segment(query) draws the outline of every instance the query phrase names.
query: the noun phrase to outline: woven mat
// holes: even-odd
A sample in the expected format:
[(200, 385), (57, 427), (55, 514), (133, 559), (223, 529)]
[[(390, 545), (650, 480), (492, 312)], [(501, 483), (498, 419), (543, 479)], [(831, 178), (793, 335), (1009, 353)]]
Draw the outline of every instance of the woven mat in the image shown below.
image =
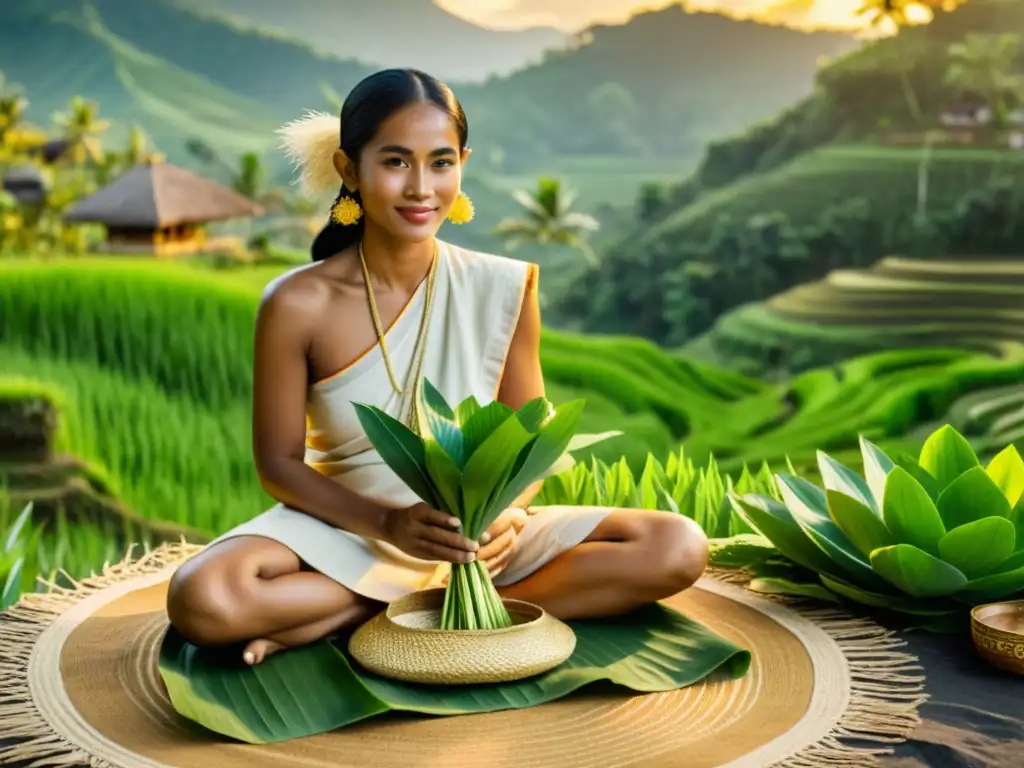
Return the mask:
[(580, 692), (553, 703), (529, 709), (447, 718), (390, 715), (331, 733), (285, 743), (255, 746), (229, 742), (180, 717), (171, 707), (155, 664), (166, 623), (163, 608), (167, 581), (175, 565), (195, 550), (169, 545), (137, 561), (121, 563), (76, 588), (26, 596), (0, 623), (0, 734), (18, 741), (0, 742), (0, 764), (89, 765), (104, 768), (267, 768), (287, 765), (311, 768), (468, 768), (472, 766), (532, 768), (610, 768), (648, 766), (652, 768), (869, 766), (915, 726), (924, 682), (914, 658), (896, 649), (903, 644), (873, 623), (830, 610), (797, 607), (761, 597), (720, 579), (708, 578), (666, 603), (754, 653), (750, 672), (740, 680), (711, 679), (672, 693), (640, 695), (606, 688)]

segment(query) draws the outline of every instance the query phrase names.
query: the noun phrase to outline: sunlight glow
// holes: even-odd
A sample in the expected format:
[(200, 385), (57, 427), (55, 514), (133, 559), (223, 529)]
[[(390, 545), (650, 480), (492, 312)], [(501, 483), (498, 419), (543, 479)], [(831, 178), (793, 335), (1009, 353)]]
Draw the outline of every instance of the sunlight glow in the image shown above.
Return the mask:
[[(442, 7), (470, 21), (493, 28), (510, 29), (537, 26), (553, 26), (573, 33), (593, 23), (621, 24), (638, 12), (661, 9), (671, 5), (683, 5), (692, 10), (716, 11), (743, 18), (751, 18), (809, 29), (827, 28), (860, 30), (872, 34), (891, 34), (894, 30), (887, 23), (870, 30), (870, 15), (857, 14), (865, 0), (691, 0), (684, 2), (668, 0), (523, 0), (434, 0)], [(907, 19), (915, 24), (930, 21), (933, 13), (924, 5), (914, 5), (907, 8)]]

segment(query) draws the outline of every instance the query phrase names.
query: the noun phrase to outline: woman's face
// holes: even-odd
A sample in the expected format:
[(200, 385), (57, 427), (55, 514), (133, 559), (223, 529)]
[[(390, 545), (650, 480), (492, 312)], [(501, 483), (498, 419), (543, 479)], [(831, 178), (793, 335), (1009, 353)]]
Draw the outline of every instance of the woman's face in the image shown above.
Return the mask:
[(429, 102), (419, 102), (401, 109), (384, 122), (374, 139), (363, 149), (357, 168), (352, 168), (339, 150), (346, 186), (360, 192), (365, 216), (398, 240), (418, 242), (434, 238), (460, 192), (463, 165), (469, 156), (468, 148), (460, 154), (458, 133), (450, 117), (441, 109)]

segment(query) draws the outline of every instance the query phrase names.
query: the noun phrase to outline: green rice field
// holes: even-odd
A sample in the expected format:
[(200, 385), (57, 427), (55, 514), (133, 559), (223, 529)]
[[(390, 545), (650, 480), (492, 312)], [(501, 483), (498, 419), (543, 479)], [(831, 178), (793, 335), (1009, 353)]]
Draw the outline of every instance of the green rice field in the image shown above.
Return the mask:
[(856, 354), (902, 346), (951, 346), (1001, 355), (1005, 345), (1024, 341), (1024, 263), (1020, 260), (921, 261), (893, 257), (882, 260), (867, 270), (836, 270), (820, 281), (795, 287), (764, 302), (743, 306), (723, 317), (696, 347), (712, 350), (716, 359), (763, 358), (770, 350), (789, 355), (803, 354), (815, 364), (825, 364)]
[[(141, 516), (187, 526), (211, 536), (258, 513), (272, 503), (260, 487), (252, 465), (250, 443), (251, 331), (262, 278), (243, 271), (215, 271), (177, 263), (91, 259), (41, 262), (9, 261), (0, 266), (0, 390), (33, 382), (59, 393), (62, 421), (59, 449), (103, 467), (114, 493)], [(770, 384), (681, 358), (635, 339), (582, 337), (545, 331), (541, 356), (551, 398), (557, 402), (581, 396), (589, 403), (583, 431), (624, 430), (626, 436), (603, 444), (594, 456), (611, 461), (623, 456), (637, 472), (650, 452), (663, 458), (682, 445), (699, 464), (714, 456), (723, 470), (738, 474), (745, 465), (755, 469), (764, 461), (781, 468), (787, 459), (811, 473), (817, 448), (857, 466), (856, 439), (860, 432), (886, 446), (916, 450), (915, 425), (938, 418), (972, 392), (1018, 383), (1024, 375), (1024, 346), (1008, 344), (1000, 357), (947, 348), (889, 351), (806, 372), (787, 384)]]

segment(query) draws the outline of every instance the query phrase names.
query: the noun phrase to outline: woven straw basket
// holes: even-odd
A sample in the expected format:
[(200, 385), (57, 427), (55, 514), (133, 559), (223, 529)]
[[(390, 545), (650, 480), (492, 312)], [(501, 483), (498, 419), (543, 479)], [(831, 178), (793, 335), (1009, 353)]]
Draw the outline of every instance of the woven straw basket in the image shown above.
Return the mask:
[(575, 649), (576, 638), (571, 628), (535, 605), (510, 599), (503, 601), (514, 622), (512, 626), (496, 630), (437, 630), (446, 589), (438, 588), (413, 593), (390, 604), (387, 609), (357, 629), (349, 640), (349, 650), (354, 659), (372, 673), (406, 682), (447, 685), (506, 682), (525, 678), (548, 671), (568, 659)]

